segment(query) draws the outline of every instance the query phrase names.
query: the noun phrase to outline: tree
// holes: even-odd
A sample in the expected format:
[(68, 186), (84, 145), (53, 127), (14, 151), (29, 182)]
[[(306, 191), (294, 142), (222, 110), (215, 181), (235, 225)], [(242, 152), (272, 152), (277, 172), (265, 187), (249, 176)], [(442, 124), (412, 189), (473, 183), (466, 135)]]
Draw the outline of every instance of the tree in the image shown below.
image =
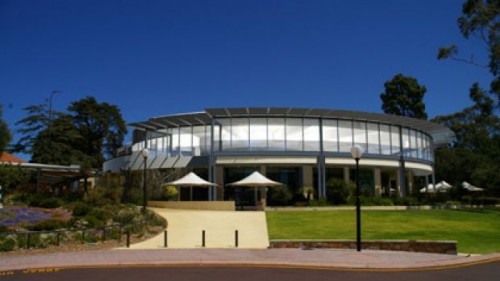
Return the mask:
[(462, 11), (463, 15), (458, 18), (458, 25), (463, 36), (467, 39), (473, 37), (478, 39), (484, 43), (485, 49), (489, 56), (489, 63), (483, 63), (479, 62), (472, 56), (469, 58), (460, 57), (458, 53), (459, 49), (456, 45), (440, 48), (438, 54), (438, 59), (450, 59), (472, 64), (479, 67), (488, 68), (494, 78), (490, 85), (491, 92), (497, 95), (497, 105), (500, 106), (500, 77), (499, 73), (500, 63), (500, 1), (496, 0), (467, 0), (462, 7)]
[(455, 184), (460, 184), (464, 181), (470, 182), (476, 185), (487, 188), (494, 195), (500, 195), (500, 155), (500, 118), (495, 115), (495, 101), (476, 83), (470, 88), (470, 97), (474, 104), (459, 112), (449, 115), (436, 117), (432, 121), (446, 126), (455, 132), (457, 140), (453, 148), (441, 148), (436, 151), (436, 174), (438, 178), (446, 179)]
[[(33, 154), (33, 148), (34, 142), (37, 137), (39, 133), (47, 129), (49, 125), (49, 113), (48, 106), (45, 102), (44, 104), (32, 105), (22, 109), (27, 112), (27, 117), (20, 120), (15, 123), (15, 125), (21, 128), (16, 131), (22, 136), (13, 147), (14, 152), (29, 154)], [(55, 115), (58, 116), (62, 113), (56, 111)]]
[(78, 147), (78, 144), (81, 140), (81, 136), (72, 121), (72, 116), (65, 114), (60, 114), (59, 117), (51, 122), (51, 126), (39, 132), (33, 141), (32, 150), (33, 151), (31, 161), (37, 163), (57, 164), (62, 165), (67, 165), (86, 162), (88, 159)]
[(425, 86), (421, 86), (415, 78), (409, 76), (405, 76), (400, 73), (391, 78), (393, 79), (384, 83), (385, 92), (380, 95), (382, 102), (382, 109), (385, 113), (390, 114), (422, 119), (427, 119), (427, 114), (425, 110), (425, 105), (423, 101), (423, 97), (427, 90)]
[(13, 149), (18, 152), (28, 153), (32, 155), (32, 162), (46, 163), (66, 165), (71, 164), (80, 164), (85, 171), (91, 168), (101, 168), (105, 157), (114, 156), (117, 150), (122, 144), (127, 128), (117, 106), (106, 103), (98, 103), (94, 97), (88, 97), (74, 102), (68, 108), (69, 113), (56, 112), (52, 111), (52, 118), (49, 118), (47, 104), (29, 106), (24, 109), (28, 112), (28, 116), (15, 123), (22, 126), (18, 131), (23, 135)]
[(2, 107), (0, 104), (0, 154), (2, 154), (2, 153), (10, 142), (12, 137), (10, 131), (9, 131), (7, 123), (2, 119), (2, 115), (3, 111), (2, 112)]
[(72, 114), (73, 123), (79, 132), (81, 137), (78, 146), (84, 154), (90, 156), (91, 161), (90, 166), (96, 168), (100, 168), (106, 157), (116, 156), (117, 151), (122, 145), (124, 137), (127, 132), (126, 125), (117, 106), (106, 103), (98, 103), (94, 97), (87, 97), (78, 101), (74, 102), (68, 107), (68, 111)]

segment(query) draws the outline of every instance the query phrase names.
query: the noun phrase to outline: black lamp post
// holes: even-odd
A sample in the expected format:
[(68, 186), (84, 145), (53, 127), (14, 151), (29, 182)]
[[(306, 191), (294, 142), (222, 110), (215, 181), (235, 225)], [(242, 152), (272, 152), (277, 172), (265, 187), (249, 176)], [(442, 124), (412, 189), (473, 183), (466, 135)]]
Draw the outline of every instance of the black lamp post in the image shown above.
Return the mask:
[(361, 224), (360, 201), (360, 193), (359, 170), (359, 161), (361, 158), (363, 153), (363, 149), (360, 145), (356, 145), (351, 148), (351, 154), (354, 159), (355, 159), (356, 163), (356, 234), (357, 232), (356, 239), (356, 245), (357, 251), (361, 251)]
[(143, 203), (142, 212), (144, 213), (146, 212), (147, 202), (147, 191), (146, 193), (147, 185), (147, 159), (149, 155), (149, 150), (146, 148), (144, 148), (141, 152), (144, 162), (143, 177)]

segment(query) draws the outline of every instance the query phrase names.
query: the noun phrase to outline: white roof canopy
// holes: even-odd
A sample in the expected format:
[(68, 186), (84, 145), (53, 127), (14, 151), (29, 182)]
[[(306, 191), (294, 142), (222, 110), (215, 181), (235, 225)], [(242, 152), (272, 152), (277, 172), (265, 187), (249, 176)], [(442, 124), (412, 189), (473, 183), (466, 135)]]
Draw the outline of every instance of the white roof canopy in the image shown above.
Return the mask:
[(217, 186), (217, 184), (206, 181), (191, 171), (190, 173), (189, 173), (183, 177), (175, 181), (164, 184), (165, 185), (181, 186), (192, 187), (200, 187)]
[(426, 193), (424, 192), (432, 193), (443, 192), (447, 192), (452, 186), (448, 183), (446, 181), (442, 181), (440, 182), (434, 186), (435, 185), (429, 184), (428, 186), (421, 189), (420, 190), (421, 193)]
[(243, 179), (239, 181), (228, 184), (230, 186), (238, 186), (257, 187), (268, 187), (285, 186), (282, 183), (271, 180), (259, 173), (259, 172), (255, 171), (250, 175)]
[(474, 191), (472, 192), (479, 191), (484, 191), (484, 189), (482, 188), (476, 187), (472, 185), (467, 182), (463, 182), (462, 185), (463, 188), (469, 191)]

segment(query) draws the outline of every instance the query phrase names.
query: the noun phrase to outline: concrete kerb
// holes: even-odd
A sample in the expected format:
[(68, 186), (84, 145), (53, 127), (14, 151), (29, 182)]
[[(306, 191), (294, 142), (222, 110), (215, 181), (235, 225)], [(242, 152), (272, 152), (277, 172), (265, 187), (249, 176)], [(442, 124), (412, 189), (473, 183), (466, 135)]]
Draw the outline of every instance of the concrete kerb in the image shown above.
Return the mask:
[(437, 270), (463, 267), (492, 262), (500, 262), (500, 253), (481, 256), (467, 257), (431, 254), (377, 251), (368, 251), (358, 252), (350, 250), (317, 250), (307, 251), (295, 249), (249, 250), (213, 249), (193, 249), (189, 250), (171, 249), (164, 249), (160, 250), (108, 250), (66, 253), (59, 253), (43, 255), (13, 257), (0, 261), (0, 273), (9, 271), (50, 268), (55, 269), (127, 267), (251, 267), (274, 268), (294, 268), (324, 270), (367, 271), (404, 271)]

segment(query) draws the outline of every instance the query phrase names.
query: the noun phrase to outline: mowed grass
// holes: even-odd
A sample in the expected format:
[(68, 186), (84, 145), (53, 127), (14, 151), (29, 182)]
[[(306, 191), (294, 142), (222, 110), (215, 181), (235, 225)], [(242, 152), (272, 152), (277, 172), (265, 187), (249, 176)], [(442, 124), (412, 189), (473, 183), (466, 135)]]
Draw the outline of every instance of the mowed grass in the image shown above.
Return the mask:
[[(362, 211), (362, 239), (397, 239), (420, 240), (458, 240), (458, 251), (462, 253), (487, 253), (500, 252), (500, 210), (434, 210), (402, 211)], [(355, 211), (320, 211), (286, 212), (275, 211), (266, 213), (270, 239), (355, 239), (356, 233)]]

